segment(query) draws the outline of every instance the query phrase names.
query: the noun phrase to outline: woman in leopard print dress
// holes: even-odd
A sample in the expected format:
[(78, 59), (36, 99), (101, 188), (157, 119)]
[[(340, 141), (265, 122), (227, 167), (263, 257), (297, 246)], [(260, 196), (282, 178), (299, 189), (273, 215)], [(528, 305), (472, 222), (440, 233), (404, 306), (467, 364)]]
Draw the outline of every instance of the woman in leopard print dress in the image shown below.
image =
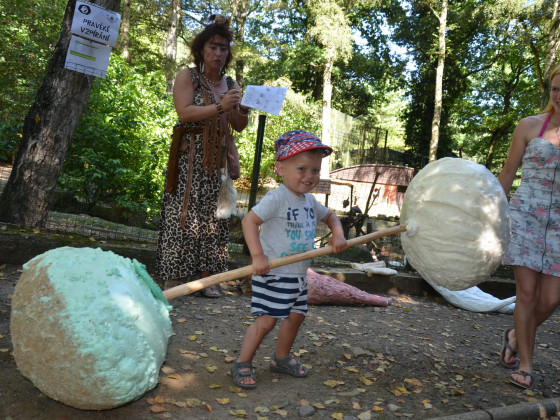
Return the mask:
[[(210, 16), (210, 24), (192, 41), (191, 50), (196, 68), (183, 69), (177, 75), (173, 89), (174, 102), (179, 120), (174, 129), (161, 212), (161, 222), (158, 241), (156, 264), (156, 273), (166, 284), (183, 282), (189, 278), (206, 277), (213, 273), (228, 271), (229, 219), (217, 219), (215, 214), (221, 181), (220, 171), (225, 165), (228, 140), (231, 129), (240, 131), (247, 126), (249, 108), (240, 105), (241, 93), (238, 84), (232, 79), (223, 75), (232, 58), (230, 46), (233, 36), (229, 28), (229, 22), (222, 15)], [(214, 287), (203, 289), (204, 296), (215, 297), (221, 296)]]

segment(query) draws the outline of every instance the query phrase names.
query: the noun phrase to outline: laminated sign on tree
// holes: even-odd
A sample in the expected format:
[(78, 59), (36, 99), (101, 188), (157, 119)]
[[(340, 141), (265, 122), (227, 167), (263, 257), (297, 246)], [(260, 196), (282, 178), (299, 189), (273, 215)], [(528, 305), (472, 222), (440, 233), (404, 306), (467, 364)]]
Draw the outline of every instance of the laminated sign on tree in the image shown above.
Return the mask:
[(92, 3), (77, 1), (71, 28), (72, 36), (69, 45), (65, 64), (65, 68), (91, 75), (104, 78), (106, 73), (111, 52), (117, 41), (121, 18), (119, 14)]

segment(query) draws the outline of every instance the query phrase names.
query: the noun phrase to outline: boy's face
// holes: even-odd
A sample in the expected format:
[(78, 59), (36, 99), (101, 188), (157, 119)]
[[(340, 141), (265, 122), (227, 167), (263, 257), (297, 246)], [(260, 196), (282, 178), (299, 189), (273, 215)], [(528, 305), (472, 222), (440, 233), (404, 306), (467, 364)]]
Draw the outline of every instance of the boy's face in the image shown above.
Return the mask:
[(323, 156), (321, 151), (315, 150), (303, 152), (287, 159), (276, 163), (277, 174), (283, 178), (283, 184), (296, 195), (300, 196), (311, 191), (318, 183), (320, 179), (320, 173), (322, 160)]

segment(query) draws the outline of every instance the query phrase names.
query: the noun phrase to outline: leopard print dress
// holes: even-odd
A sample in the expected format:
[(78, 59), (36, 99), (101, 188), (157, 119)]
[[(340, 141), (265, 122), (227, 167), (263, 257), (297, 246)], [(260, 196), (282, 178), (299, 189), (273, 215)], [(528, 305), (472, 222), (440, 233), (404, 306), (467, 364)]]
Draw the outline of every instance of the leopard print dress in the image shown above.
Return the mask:
[[(229, 219), (217, 219), (215, 215), (221, 179), (217, 171), (209, 173), (203, 169), (203, 134), (195, 134), (195, 143), (193, 167), (189, 169), (189, 149), (179, 154), (179, 167), (176, 191), (172, 194), (164, 190), (161, 211), (161, 218), (156, 257), (156, 274), (161, 281), (190, 277), (195, 279), (201, 271), (209, 271), (215, 273), (228, 271)], [(192, 170), (192, 183), (189, 196), (187, 215), (183, 229), (180, 223), (182, 206), (187, 183), (189, 170)], [(206, 105), (200, 89), (204, 89), (196, 72), (191, 70), (194, 86), (194, 103), (197, 107)], [(191, 128), (203, 128), (204, 121), (186, 124)]]

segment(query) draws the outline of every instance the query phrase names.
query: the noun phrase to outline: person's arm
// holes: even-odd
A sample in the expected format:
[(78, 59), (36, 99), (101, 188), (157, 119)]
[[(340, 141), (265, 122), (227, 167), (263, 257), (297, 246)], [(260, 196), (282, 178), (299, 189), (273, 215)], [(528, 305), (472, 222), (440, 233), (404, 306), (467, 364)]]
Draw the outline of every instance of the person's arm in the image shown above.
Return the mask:
[(498, 179), (507, 196), (511, 188), (511, 187), (516, 176), (517, 171), (521, 165), (523, 156), (528, 140), (528, 133), (531, 135), (534, 125), (530, 119), (526, 118), (521, 120), (514, 130), (513, 137), (506, 161), (498, 177)]
[[(194, 86), (190, 69), (183, 69), (177, 74), (173, 88), (173, 96), (175, 108), (181, 123), (201, 121), (209, 118), (218, 115), (220, 111), (220, 107), (213, 103), (208, 105), (200, 106), (194, 105)], [(234, 108), (241, 100), (239, 87), (228, 91), (220, 101), (222, 112), (228, 112)]]
[(270, 269), (268, 257), (265, 255), (260, 241), (258, 229), (263, 222), (251, 209), (242, 220), (242, 227), (245, 240), (250, 252), (251, 256), (254, 275), (262, 275), (268, 273)]
[(322, 220), (329, 228), (331, 230), (332, 236), (329, 243), (333, 248), (333, 253), (338, 253), (342, 252), (347, 249), (348, 245), (346, 238), (345, 239), (343, 229), (339, 219), (331, 210)]
[[(234, 106), (230, 112), (230, 121), (232, 127), (235, 131), (240, 132), (246, 127), (248, 123), (248, 119), (250, 108), (240, 104), (242, 96), (240, 92), (239, 103)], [(234, 89), (235, 89), (241, 92), (239, 85), (234, 81)]]

